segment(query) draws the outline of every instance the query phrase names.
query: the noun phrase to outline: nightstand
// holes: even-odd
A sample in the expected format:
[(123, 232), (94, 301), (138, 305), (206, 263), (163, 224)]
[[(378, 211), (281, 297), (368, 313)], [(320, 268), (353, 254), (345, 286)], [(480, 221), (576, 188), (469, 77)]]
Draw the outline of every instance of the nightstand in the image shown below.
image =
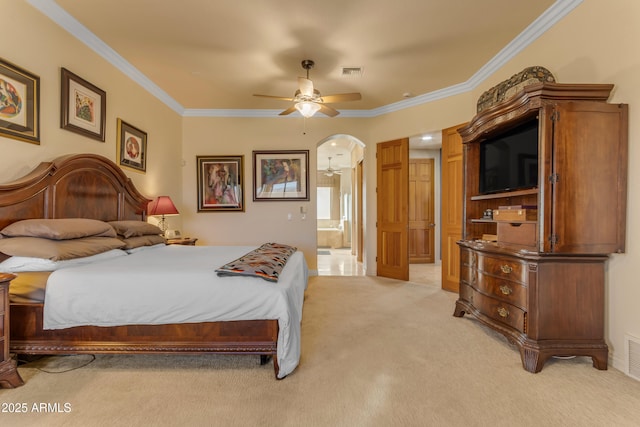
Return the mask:
[(12, 274), (0, 273), (0, 388), (14, 388), (23, 385), (24, 383), (17, 370), (15, 361), (10, 358), (9, 347), (9, 337), (10, 333), (9, 316), (9, 287), (10, 283), (16, 276)]
[(167, 239), (167, 244), (172, 245), (188, 245), (195, 246), (196, 242), (199, 239), (195, 238), (184, 237), (184, 238)]

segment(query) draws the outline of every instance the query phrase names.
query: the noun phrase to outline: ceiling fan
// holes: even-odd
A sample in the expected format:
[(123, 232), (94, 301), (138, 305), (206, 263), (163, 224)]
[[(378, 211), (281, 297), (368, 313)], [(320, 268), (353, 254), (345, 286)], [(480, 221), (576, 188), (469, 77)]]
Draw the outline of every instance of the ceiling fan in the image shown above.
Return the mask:
[(309, 78), (309, 71), (315, 64), (313, 60), (306, 59), (301, 62), (302, 68), (306, 70), (306, 78), (302, 77), (298, 77), (299, 88), (295, 93), (293, 97), (283, 97), (267, 95), (254, 94), (254, 96), (269, 98), (287, 101), (293, 101), (295, 104), (282, 112), (278, 115), (287, 115), (297, 110), (306, 118), (312, 117), (315, 113), (319, 111), (328, 116), (333, 117), (339, 114), (339, 111), (325, 104), (330, 103), (361, 100), (361, 93), (347, 93), (322, 96), (318, 90), (314, 88), (313, 83)]
[(338, 169), (335, 169), (331, 167), (331, 161), (332, 157), (328, 157), (329, 162), (328, 167), (328, 168), (324, 170), (324, 174), (329, 177), (333, 176), (334, 174), (339, 175), (343, 172), (342, 171)]

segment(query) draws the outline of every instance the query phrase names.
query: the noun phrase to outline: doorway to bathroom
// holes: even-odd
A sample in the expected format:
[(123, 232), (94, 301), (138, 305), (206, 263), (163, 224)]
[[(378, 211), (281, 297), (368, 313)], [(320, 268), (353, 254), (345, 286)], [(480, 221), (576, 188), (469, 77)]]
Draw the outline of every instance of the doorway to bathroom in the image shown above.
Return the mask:
[(317, 147), (316, 195), (317, 199), (317, 253), (318, 275), (356, 276), (365, 274), (363, 263), (364, 241), (363, 225), (364, 211), (363, 183), (364, 159), (364, 143), (349, 135), (335, 135), (320, 142)]

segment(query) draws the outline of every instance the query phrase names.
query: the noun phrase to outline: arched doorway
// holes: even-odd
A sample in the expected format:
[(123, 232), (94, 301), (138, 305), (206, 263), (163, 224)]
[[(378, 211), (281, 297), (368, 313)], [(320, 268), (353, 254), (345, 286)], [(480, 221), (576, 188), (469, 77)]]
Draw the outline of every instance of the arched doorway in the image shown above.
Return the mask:
[(365, 143), (350, 135), (338, 134), (324, 139), (317, 144), (317, 175), (316, 179), (317, 213), (317, 247), (318, 275), (336, 275), (345, 276), (364, 275), (363, 256), (365, 246), (363, 228), (364, 214), (363, 169)]

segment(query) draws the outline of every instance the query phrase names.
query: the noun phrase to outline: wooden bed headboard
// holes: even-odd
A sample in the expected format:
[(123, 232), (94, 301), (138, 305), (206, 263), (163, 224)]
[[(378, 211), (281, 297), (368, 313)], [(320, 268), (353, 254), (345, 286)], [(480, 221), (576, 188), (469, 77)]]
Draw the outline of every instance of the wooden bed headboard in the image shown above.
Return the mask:
[(51, 162), (43, 162), (29, 174), (15, 181), (0, 185), (0, 229), (18, 220), (38, 218), (87, 218), (105, 221), (122, 220), (146, 220), (146, 209), (150, 200), (141, 195), (134, 186), (131, 181), (117, 165), (107, 158), (93, 154), (77, 154), (60, 157)]

